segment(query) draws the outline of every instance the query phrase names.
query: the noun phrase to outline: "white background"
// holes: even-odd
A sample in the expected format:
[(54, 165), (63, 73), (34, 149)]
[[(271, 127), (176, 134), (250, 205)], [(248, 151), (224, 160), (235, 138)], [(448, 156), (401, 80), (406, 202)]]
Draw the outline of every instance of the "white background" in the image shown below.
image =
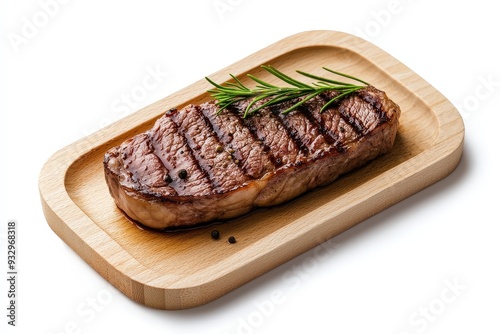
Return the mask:
[[(2, 1), (0, 6), (1, 158), (1, 269), (6, 276), (6, 225), (9, 219), (18, 220), (19, 265), (17, 327), (7, 326), (7, 279), (0, 279), (1, 332), (16, 333), (242, 333), (313, 332), (330, 333), (500, 333), (500, 254), (498, 146), (500, 91), (499, 13), (490, 0), (467, 2), (422, 0), (330, 1), (199, 0), (195, 1), (94, 1)], [(163, 311), (150, 309), (129, 300), (100, 276), (50, 230), (42, 214), (38, 192), (38, 176), (43, 163), (59, 149), (121, 117), (133, 112), (291, 34), (316, 29), (338, 30), (362, 36), (396, 57), (444, 94), (461, 111), (467, 129), (463, 159), (455, 172), (444, 180), (369, 219), (323, 246), (320, 257), (312, 250), (208, 305), (184, 311)], [(124, 108), (123, 96), (138, 90), (150, 70), (159, 73), (155, 86)]]

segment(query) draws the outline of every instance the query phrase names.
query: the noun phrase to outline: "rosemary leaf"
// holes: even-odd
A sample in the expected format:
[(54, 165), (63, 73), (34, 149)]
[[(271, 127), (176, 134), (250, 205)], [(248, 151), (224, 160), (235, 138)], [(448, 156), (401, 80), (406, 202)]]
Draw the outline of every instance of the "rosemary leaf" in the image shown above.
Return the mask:
[[(216, 101), (218, 108), (217, 113), (234, 104), (250, 99), (250, 100), (243, 114), (244, 118), (264, 108), (277, 104), (302, 98), (281, 113), (286, 114), (296, 109), (308, 101), (322, 93), (328, 91), (334, 91), (338, 93), (334, 97), (324, 104), (320, 111), (323, 112), (335, 102), (348, 95), (364, 87), (369, 86), (369, 83), (355, 77), (323, 67), (324, 70), (335, 75), (353, 80), (364, 85), (348, 83), (320, 76), (297, 70), (296, 72), (310, 79), (318, 80), (311, 84), (307, 84), (291, 77), (281, 72), (275, 68), (269, 65), (263, 65), (262, 68), (290, 86), (280, 87), (267, 82), (250, 74), (246, 75), (258, 85), (253, 88), (249, 88), (242, 83), (236, 76), (230, 74), (231, 78), (236, 82), (229, 82), (224, 85), (218, 84), (206, 77), (207, 81), (212, 84), (215, 88), (207, 90)], [(264, 101), (263, 103), (259, 105), (260, 101)]]

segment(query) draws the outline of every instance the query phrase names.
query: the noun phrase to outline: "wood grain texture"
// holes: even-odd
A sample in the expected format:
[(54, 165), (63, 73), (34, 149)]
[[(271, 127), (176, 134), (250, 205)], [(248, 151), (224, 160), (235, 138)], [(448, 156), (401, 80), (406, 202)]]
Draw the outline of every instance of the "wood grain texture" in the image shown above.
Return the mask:
[[(211, 99), (206, 92), (211, 86), (203, 79), (57, 152), (47, 162), (40, 173), (39, 186), (44, 215), (53, 231), (98, 272), (127, 296), (141, 304), (160, 309), (182, 309), (205, 304), (221, 296), (445, 177), (455, 169), (461, 158), (464, 134), (463, 122), (456, 108), (439, 92), (404, 65), (377, 47), (359, 38), (345, 33), (329, 31), (309, 31), (286, 38), (210, 76), (216, 82), (226, 82), (229, 73), (240, 76), (251, 73), (273, 82), (274, 78), (258, 67), (263, 64), (271, 64), (287, 74), (297, 69), (318, 74), (323, 66), (362, 78), (382, 90), (402, 108), (400, 124), (394, 148), (387, 154), (327, 186), (308, 193), (292, 201), (273, 208), (260, 210), (217, 226), (222, 238), (216, 242), (210, 236), (211, 227), (173, 233), (163, 233), (139, 229), (128, 221), (116, 207), (105, 184), (102, 161), (105, 151), (137, 133), (144, 132), (167, 110), (173, 107), (180, 108), (190, 103), (201, 103)], [(233, 234), (238, 242), (230, 245), (226, 239)]]

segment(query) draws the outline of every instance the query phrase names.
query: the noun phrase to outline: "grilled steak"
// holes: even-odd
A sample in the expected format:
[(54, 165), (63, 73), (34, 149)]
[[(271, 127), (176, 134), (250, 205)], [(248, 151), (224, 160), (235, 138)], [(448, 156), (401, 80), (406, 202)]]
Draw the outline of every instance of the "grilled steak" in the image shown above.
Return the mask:
[(339, 100), (322, 113), (318, 113), (322, 106), (337, 93), (327, 92), (312, 99), (287, 115), (281, 115), (281, 111), (297, 101), (286, 102), (263, 109), (246, 119), (240, 116), (248, 102), (241, 102), (216, 115), (217, 107), (213, 101), (197, 105), (189, 105), (179, 110), (171, 109), (158, 119), (152, 129), (127, 140), (120, 145), (109, 150), (104, 157), (105, 176), (110, 192), (119, 208), (132, 219), (146, 226), (157, 229), (194, 225), (215, 220), (223, 220), (243, 215), (255, 207), (272, 206), (291, 199), (313, 188), (330, 183), (340, 175), (349, 172), (390, 149), (395, 139), (400, 111), (399, 107), (387, 97), (385, 93), (369, 86)]

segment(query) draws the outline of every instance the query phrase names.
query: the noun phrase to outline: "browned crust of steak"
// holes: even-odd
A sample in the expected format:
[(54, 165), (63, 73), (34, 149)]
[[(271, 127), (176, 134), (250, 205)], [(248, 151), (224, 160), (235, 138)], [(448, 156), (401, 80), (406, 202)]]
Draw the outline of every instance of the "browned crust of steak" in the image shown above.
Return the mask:
[(158, 119), (152, 129), (140, 134), (109, 150), (105, 155), (104, 162), (105, 176), (110, 192), (117, 205), (130, 218), (146, 226), (157, 229), (195, 225), (216, 220), (225, 220), (245, 214), (256, 207), (271, 206), (282, 203), (319, 186), (324, 185), (386, 152), (393, 146), (399, 121), (400, 109), (385, 93), (370, 86), (362, 89), (342, 99), (320, 114), (319, 109), (337, 93), (329, 92), (315, 97), (287, 115), (280, 114), (282, 110), (297, 100), (266, 108), (244, 120), (240, 115), (247, 102), (242, 102), (223, 111), (220, 115), (216, 115), (217, 107), (213, 101), (198, 106), (189, 105), (179, 110), (171, 109)]

